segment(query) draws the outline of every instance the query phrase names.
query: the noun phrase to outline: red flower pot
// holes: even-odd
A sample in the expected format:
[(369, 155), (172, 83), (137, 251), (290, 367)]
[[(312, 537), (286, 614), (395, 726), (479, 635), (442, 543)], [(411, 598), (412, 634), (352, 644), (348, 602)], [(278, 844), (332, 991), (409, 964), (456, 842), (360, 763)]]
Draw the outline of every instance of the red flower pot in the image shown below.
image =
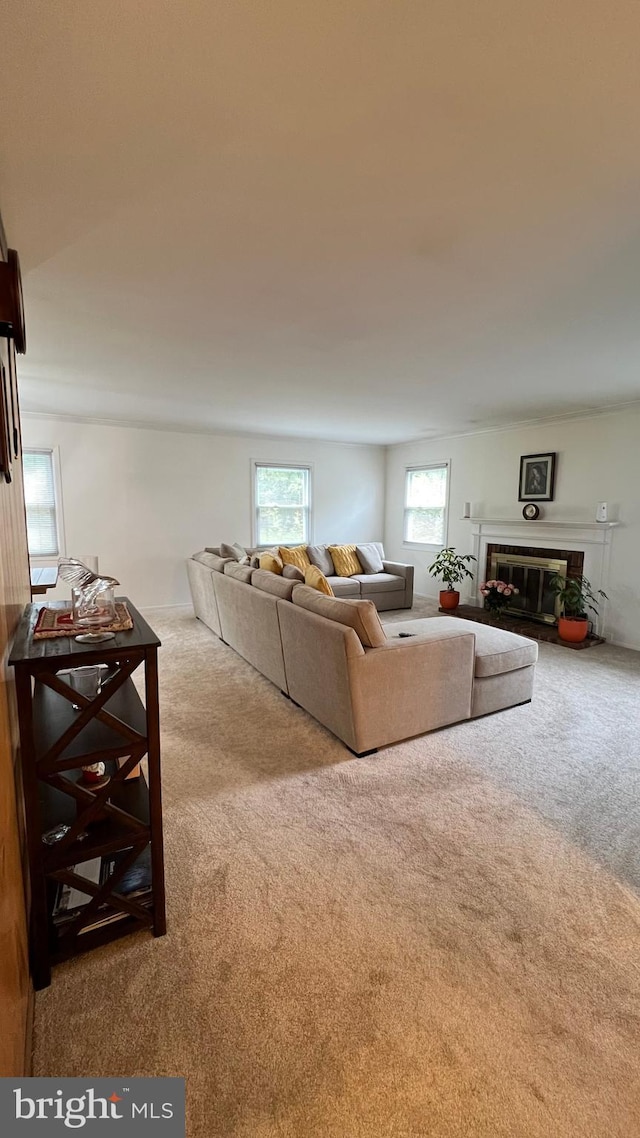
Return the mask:
[(460, 593), (455, 590), (444, 590), (439, 593), (439, 604), (442, 609), (451, 610), (455, 609), (458, 607), (460, 599)]
[(579, 643), (586, 639), (588, 631), (588, 619), (585, 617), (570, 617), (562, 616), (558, 618), (558, 630), (560, 638), (565, 641), (572, 643)]

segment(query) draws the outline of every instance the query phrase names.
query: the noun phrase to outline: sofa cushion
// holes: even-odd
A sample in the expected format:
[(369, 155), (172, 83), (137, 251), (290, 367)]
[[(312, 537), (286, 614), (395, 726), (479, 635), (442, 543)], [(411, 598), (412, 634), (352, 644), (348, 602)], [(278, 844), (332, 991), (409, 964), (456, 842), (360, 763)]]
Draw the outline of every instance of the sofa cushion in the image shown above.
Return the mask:
[(304, 573), (296, 566), (292, 564), (284, 564), (282, 572), (283, 577), (299, 583), (304, 583), (305, 579)]
[(307, 549), (306, 545), (300, 545), (296, 547), (279, 547), (279, 555), (284, 564), (291, 564), (300, 569), (303, 573), (311, 563), (307, 554)]
[(307, 553), (311, 564), (316, 565), (328, 578), (335, 574), (335, 568), (330, 554), (326, 545), (309, 545), (307, 548)]
[(304, 581), (306, 585), (317, 590), (322, 593), (329, 596), (334, 596), (333, 590), (326, 577), (316, 565), (309, 565), (304, 574)]
[(252, 586), (283, 599), (291, 600), (294, 587), (298, 582), (293, 580), (289, 580), (270, 571), (262, 569), (256, 569), (252, 575), (251, 582)]
[(260, 556), (259, 563), (259, 568), (276, 574), (281, 575), (283, 571), (283, 563), (280, 557), (272, 552), (268, 551), (264, 551)]
[(192, 559), (201, 563), (207, 567), (222, 573), (225, 565), (229, 559), (221, 557), (212, 552), (206, 550), (194, 554)]
[(327, 579), (332, 588), (334, 595), (338, 597), (360, 598), (360, 583), (353, 578), (336, 576), (329, 576)]
[(250, 583), (255, 570), (248, 566), (242, 565), (235, 561), (227, 561), (224, 567), (224, 574), (232, 577), (245, 583)]
[(364, 647), (379, 647), (386, 643), (386, 636), (374, 604), (370, 601), (343, 599), (327, 596), (305, 585), (295, 585), (292, 599), (294, 604), (325, 618), (352, 628), (357, 634)]
[(349, 580), (358, 581), (361, 587), (361, 592), (379, 592), (403, 590), (405, 586), (405, 581), (403, 577), (385, 572), (374, 573), (356, 574)]
[(356, 546), (356, 554), (365, 574), (377, 574), (383, 572), (383, 560), (379, 549), (376, 543), (367, 543), (365, 544)]
[(347, 545), (329, 545), (328, 549), (332, 559), (336, 575), (346, 577), (362, 573), (362, 567), (357, 557), (355, 544)]

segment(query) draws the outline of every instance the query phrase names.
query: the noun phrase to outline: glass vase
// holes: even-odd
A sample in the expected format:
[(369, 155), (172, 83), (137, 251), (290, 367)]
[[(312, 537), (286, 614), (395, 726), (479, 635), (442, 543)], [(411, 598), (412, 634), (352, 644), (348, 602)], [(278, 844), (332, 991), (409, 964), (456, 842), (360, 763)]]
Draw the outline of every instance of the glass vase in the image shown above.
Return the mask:
[(111, 639), (115, 634), (104, 630), (115, 621), (116, 611), (113, 587), (106, 586), (98, 592), (80, 590), (80, 597), (74, 605), (74, 623), (87, 630), (75, 638), (82, 643)]

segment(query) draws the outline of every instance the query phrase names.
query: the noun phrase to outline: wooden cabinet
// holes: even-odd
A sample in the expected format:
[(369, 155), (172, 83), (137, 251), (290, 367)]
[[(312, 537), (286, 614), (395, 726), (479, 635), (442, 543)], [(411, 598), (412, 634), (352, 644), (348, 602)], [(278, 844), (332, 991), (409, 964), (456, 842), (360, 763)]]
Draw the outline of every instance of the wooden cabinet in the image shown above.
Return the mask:
[[(20, 729), (22, 778), (26, 815), (31, 893), (30, 948), (33, 979), (37, 989), (49, 984), (52, 964), (137, 929), (148, 928), (158, 937), (166, 931), (163, 857), (157, 657), (159, 640), (130, 602), (125, 600), (133, 619), (133, 628), (101, 643), (81, 644), (72, 637), (38, 640), (32, 636), (40, 605), (29, 605), (18, 628), (8, 662), (15, 667)], [(104, 762), (108, 781), (102, 786), (86, 784), (81, 768), (99, 762)], [(78, 668), (88, 669), (95, 682), (88, 694), (78, 683)], [(132, 678), (138, 667), (144, 668), (144, 700), (140, 697)], [(148, 779), (138, 766), (146, 755)], [(67, 908), (60, 901), (66, 897), (76, 901)]]

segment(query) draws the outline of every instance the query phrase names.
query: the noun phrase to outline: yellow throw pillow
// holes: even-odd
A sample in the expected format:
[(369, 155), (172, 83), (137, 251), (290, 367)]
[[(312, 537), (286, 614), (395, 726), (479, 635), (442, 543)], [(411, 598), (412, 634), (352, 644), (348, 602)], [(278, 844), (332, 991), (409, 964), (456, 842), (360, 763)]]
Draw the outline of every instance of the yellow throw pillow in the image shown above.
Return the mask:
[(348, 545), (329, 545), (328, 550), (330, 554), (335, 568), (336, 576), (347, 577), (358, 574), (362, 574), (363, 570), (356, 553), (356, 544)]
[(263, 552), (260, 556), (259, 568), (270, 571), (279, 575), (282, 575), (283, 569), (283, 562), (280, 557), (270, 552)]
[(313, 565), (309, 565), (304, 574), (305, 584), (329, 596), (335, 595), (331, 586), (326, 577), (320, 569)]
[(307, 545), (301, 545), (296, 547), (279, 547), (279, 554), (284, 564), (290, 564), (295, 566), (304, 573), (311, 563), (307, 553)]

